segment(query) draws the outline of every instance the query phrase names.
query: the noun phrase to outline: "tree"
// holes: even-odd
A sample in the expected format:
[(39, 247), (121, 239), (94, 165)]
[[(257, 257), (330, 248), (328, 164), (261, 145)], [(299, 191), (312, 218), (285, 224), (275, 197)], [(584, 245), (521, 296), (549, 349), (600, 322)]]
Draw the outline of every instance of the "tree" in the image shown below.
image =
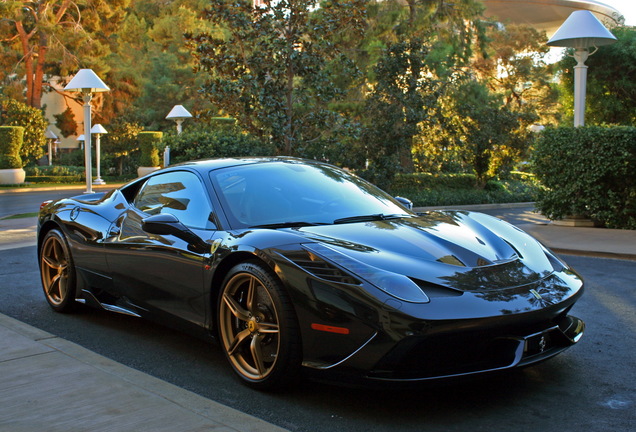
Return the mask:
[[(636, 74), (636, 27), (618, 27), (611, 30), (617, 38), (617, 43), (601, 47), (587, 59), (586, 64), (588, 66), (586, 108), (585, 116), (587, 124), (592, 125), (611, 124), (632, 126), (636, 121), (636, 82), (633, 78)], [(568, 124), (572, 124), (574, 80), (574, 74), (573, 69), (576, 63), (567, 52), (558, 65), (560, 71), (562, 100), (564, 119)]]
[(406, 8), (401, 1), (388, 1), (375, 4), (370, 22), (371, 30), (363, 44), (369, 53), (368, 58), (378, 56), (377, 64), (368, 75), (368, 86), (372, 89), (367, 99), (365, 144), (369, 146), (371, 175), (376, 183), (387, 184), (399, 170), (413, 170), (412, 151), (416, 138), (422, 130), (423, 125), (434, 123), (440, 109), (438, 101), (447, 86), (464, 74), (461, 69), (472, 56), (474, 46), (481, 46), (483, 30), (478, 19), (481, 9), (479, 4), (471, 0), (462, 0), (451, 4), (447, 2), (434, 0), (423, 1), (406, 0)]
[(0, 3), (0, 40), (2, 44), (2, 65), (11, 66), (1, 78), (5, 79), (15, 73), (26, 78), (26, 102), (29, 106), (40, 108), (43, 89), (46, 81), (46, 75), (66, 76), (80, 66), (93, 66), (103, 70), (105, 65), (100, 61), (109, 50), (104, 38), (115, 29), (123, 13), (122, 7), (126, 6), (129, 0), (118, 0), (106, 2), (94, 1), (49, 0), (47, 1), (4, 1)]
[(340, 68), (339, 75), (357, 73), (333, 41), (337, 36), (347, 33), (351, 35), (360, 34), (364, 22), (365, 0), (332, 0), (324, 3), (315, 11), (315, 0), (265, 0), (260, 6), (254, 7), (251, 1), (210, 0), (210, 6), (205, 12), (205, 17), (222, 28), (223, 33), (202, 33), (189, 36), (201, 71), (205, 72), (208, 79), (202, 90), (214, 104), (236, 119), (243, 128), (258, 136), (271, 138), (282, 154), (301, 154), (304, 148), (324, 139), (335, 130), (341, 130), (347, 119), (330, 107), (330, 103), (337, 100), (343, 91), (337, 84), (332, 72), (336, 67)]
[(488, 29), (489, 42), (485, 54), (477, 57), (471, 64), (477, 78), (486, 83), (491, 92), (501, 95), (504, 105), (510, 110), (523, 114), (527, 120), (522, 127), (526, 127), (535, 122), (546, 125), (556, 123), (559, 118), (558, 109), (558, 94), (553, 84), (554, 78), (553, 66), (546, 64), (545, 58), (549, 51), (546, 34), (528, 26), (510, 25), (503, 28), (494, 25)]
[(204, 77), (194, 72), (194, 59), (186, 45), (184, 34), (188, 32), (208, 31), (213, 32), (215, 27), (200, 16), (206, 0), (176, 0), (157, 6), (157, 2), (152, 0), (135, 0), (118, 32), (117, 49), (107, 60), (110, 67), (108, 78), (113, 83), (111, 95), (108, 99), (102, 111), (105, 116), (113, 118), (123, 115), (129, 120), (133, 120), (152, 130), (160, 130), (170, 128), (174, 125), (164, 119), (174, 104), (181, 104), (187, 107), (195, 116), (212, 108), (203, 95), (198, 92), (204, 81)]
[(475, 173), (478, 187), (483, 188), (489, 179), (496, 175), (496, 167), (492, 165), (496, 155), (512, 151), (517, 143), (513, 131), (519, 127), (518, 117), (501, 103), (501, 99), (489, 91), (486, 86), (472, 79), (461, 84), (455, 93), (454, 108), (454, 131), (456, 143), (460, 148), (460, 153), (462, 157)]

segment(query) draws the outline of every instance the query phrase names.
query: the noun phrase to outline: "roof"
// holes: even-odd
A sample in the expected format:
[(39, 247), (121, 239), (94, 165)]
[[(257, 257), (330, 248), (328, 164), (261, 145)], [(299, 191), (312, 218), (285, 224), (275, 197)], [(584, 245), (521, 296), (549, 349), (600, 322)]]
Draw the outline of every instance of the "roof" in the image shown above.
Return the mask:
[(587, 0), (482, 0), (485, 7), (485, 16), (496, 18), (503, 23), (525, 24), (530, 25), (540, 30), (545, 30), (550, 38), (573, 11), (580, 10), (589, 10), (607, 27), (611, 28), (621, 23), (622, 15), (617, 9), (597, 1)]

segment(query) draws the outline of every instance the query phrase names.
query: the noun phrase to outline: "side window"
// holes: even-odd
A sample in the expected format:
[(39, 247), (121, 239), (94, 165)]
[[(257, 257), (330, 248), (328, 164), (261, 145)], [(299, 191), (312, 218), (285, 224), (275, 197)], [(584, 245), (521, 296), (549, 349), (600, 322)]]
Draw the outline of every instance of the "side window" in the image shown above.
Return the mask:
[(153, 176), (145, 183), (133, 201), (133, 205), (141, 211), (151, 215), (162, 213), (169, 213), (174, 215), (185, 225), (193, 228), (206, 229), (214, 229), (214, 225), (211, 221), (212, 209), (206, 192), (199, 178), (190, 172), (176, 171)]

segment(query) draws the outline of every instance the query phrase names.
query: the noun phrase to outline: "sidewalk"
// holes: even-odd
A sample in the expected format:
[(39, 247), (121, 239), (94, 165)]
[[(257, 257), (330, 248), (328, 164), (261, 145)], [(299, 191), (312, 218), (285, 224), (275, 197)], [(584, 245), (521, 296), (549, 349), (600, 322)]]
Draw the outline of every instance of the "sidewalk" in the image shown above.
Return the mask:
[(51, 432), (146, 431), (186, 432), (191, 431), (246, 432), (283, 432), (284, 430), (261, 420), (120, 364), (58, 337), (0, 314), (0, 412), (0, 431), (25, 432), (44, 430)]
[[(81, 432), (118, 431), (256, 431), (263, 432), (284, 430), (266, 422), (210, 400), (96, 354), (68, 341), (0, 314), (0, 431), (24, 432), (36, 430)], [(636, 260), (636, 231), (556, 226), (532, 211), (511, 206), (472, 206), (467, 208), (498, 213), (538, 239), (558, 253)], [(0, 219), (0, 250), (35, 245), (36, 218)]]

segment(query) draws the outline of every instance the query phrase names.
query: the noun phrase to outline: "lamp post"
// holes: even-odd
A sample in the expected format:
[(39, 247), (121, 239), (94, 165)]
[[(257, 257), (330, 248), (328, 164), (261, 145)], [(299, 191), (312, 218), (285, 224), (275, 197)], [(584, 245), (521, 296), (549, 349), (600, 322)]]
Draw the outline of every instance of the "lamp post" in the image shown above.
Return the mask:
[[(615, 36), (588, 10), (578, 10), (571, 14), (547, 43), (548, 46), (565, 47), (576, 49), (573, 56), (577, 62), (574, 73), (574, 127), (584, 126), (587, 71), (585, 62), (590, 55), (594, 54), (599, 46), (613, 44), (616, 40)], [(591, 46), (596, 48), (591, 54), (588, 50)]]
[(84, 105), (84, 133), (85, 143), (84, 147), (85, 157), (86, 183), (86, 193), (92, 193), (92, 172), (91, 149), (91, 107), (90, 103), (92, 98), (93, 93), (100, 92), (105, 92), (110, 90), (96, 74), (90, 69), (81, 69), (67, 85), (64, 89), (66, 91), (74, 91), (81, 92)]
[(173, 120), (176, 122), (177, 128), (177, 132), (179, 135), (182, 131), (182, 123), (185, 119), (193, 117), (182, 105), (175, 105), (166, 117), (166, 119)]
[(107, 133), (106, 129), (100, 124), (95, 124), (91, 129), (91, 133), (95, 135), (96, 137), (95, 143), (96, 147), (96, 170), (97, 174), (96, 178), (93, 182), (93, 184), (98, 185), (102, 185), (106, 184), (102, 178), (101, 180), (100, 165), (100, 153), (101, 155), (100, 146), (100, 136)]
[(52, 164), (53, 147), (53, 143), (58, 139), (57, 135), (49, 128), (45, 131), (45, 137), (47, 138), (48, 144), (48, 165), (51, 166)]
[(82, 150), (85, 149), (85, 137), (83, 133), (76, 138), (76, 140), (80, 142), (80, 147)]
[[(166, 119), (173, 120), (176, 122), (177, 129), (177, 133), (180, 134), (182, 133), (182, 124), (185, 119), (193, 117), (182, 105), (175, 105), (166, 117)], [(167, 145), (164, 150), (164, 167), (169, 165), (170, 157), (170, 149)]]

